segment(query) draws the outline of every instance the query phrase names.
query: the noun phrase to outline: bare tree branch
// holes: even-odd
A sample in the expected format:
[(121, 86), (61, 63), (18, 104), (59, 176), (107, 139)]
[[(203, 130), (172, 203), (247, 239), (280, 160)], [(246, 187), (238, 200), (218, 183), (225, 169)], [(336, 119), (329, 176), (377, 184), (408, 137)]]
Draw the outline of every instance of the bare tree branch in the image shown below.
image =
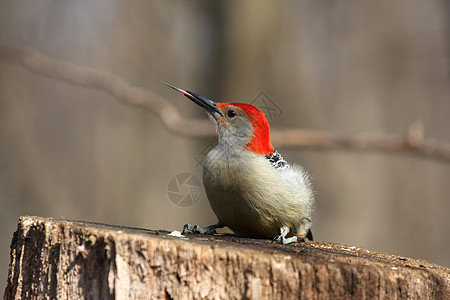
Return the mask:
[[(35, 50), (6, 47), (0, 47), (0, 61), (15, 64), (23, 67), (34, 73), (67, 82), (72, 84), (104, 91), (123, 103), (145, 108), (160, 117), (165, 127), (172, 132), (180, 135), (194, 137), (211, 137), (215, 135), (214, 128), (207, 119), (188, 119), (181, 116), (173, 105), (162, 97), (147, 89), (132, 86), (117, 76), (50, 57)], [(428, 139), (424, 139), (423, 124), (419, 122), (411, 125), (407, 135), (382, 135), (376, 136), (366, 135), (349, 136), (328, 132), (294, 129), (272, 130), (271, 134), (274, 144), (278, 147), (295, 147), (321, 149), (367, 150), (376, 151), (407, 153), (450, 162), (450, 143)]]
[(409, 129), (408, 135), (361, 135), (347, 136), (334, 133), (295, 129), (291, 130), (288, 129), (275, 131), (273, 135), (274, 144), (280, 147), (299, 147), (319, 149), (340, 149), (364, 151), (378, 151), (408, 153), (450, 162), (450, 144), (443, 142), (430, 139), (424, 139), (423, 136), (417, 136), (416, 127), (422, 127), (422, 122), (412, 123)]
[(158, 115), (161, 119), (166, 128), (175, 133), (187, 136), (200, 137), (204, 137), (213, 136), (215, 132), (213, 127), (207, 120), (199, 119), (188, 119), (180, 116), (175, 107), (162, 97), (147, 89), (132, 86), (119, 77), (108, 73), (77, 65), (63, 60), (55, 59), (31, 49), (21, 49), (6, 47), (0, 47), (0, 61), (19, 65), (34, 73), (56, 79), (62, 80), (69, 83), (106, 92), (124, 104), (129, 104), (144, 108)]

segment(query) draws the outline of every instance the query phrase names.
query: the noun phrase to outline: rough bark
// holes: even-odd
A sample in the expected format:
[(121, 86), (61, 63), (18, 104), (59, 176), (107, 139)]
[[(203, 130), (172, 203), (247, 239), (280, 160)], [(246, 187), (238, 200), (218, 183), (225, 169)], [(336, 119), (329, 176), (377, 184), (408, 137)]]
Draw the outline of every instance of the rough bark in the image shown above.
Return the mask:
[(421, 260), (374, 252), (359, 248), (323, 242), (316, 242), (288, 245), (278, 245), (266, 240), (257, 240), (225, 235), (206, 236), (198, 235), (189, 235), (185, 238), (170, 237), (167, 231), (130, 228), (91, 223), (25, 216), (20, 218), (18, 229), (14, 234), (11, 246), (11, 259), (5, 299), (29, 298), (36, 299), (150, 299), (262, 299), (340, 299), (345, 298), (370, 299), (450, 299), (450, 269)]

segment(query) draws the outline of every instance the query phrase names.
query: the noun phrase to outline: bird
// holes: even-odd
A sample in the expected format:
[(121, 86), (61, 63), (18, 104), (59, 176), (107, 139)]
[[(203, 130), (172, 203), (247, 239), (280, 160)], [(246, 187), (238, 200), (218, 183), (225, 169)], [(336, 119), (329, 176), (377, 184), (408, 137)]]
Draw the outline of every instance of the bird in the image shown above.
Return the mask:
[(218, 219), (217, 223), (203, 227), (187, 224), (183, 226), (182, 233), (207, 234), (215, 234), (217, 229), (227, 226), (237, 235), (250, 238), (271, 239), (278, 244), (288, 244), (296, 242), (305, 242), (305, 238), (313, 240), (311, 228), (313, 210), (315, 201), (310, 174), (297, 164), (289, 164), (273, 146), (270, 137), (270, 129), (268, 121), (264, 113), (259, 109), (251, 104), (226, 102), (216, 102), (196, 93), (181, 89), (167, 83), (162, 82), (171, 88), (181, 93), (193, 102), (204, 109), (215, 124), (218, 135), (218, 145), (208, 152), (203, 163), (203, 183), (210, 206)]

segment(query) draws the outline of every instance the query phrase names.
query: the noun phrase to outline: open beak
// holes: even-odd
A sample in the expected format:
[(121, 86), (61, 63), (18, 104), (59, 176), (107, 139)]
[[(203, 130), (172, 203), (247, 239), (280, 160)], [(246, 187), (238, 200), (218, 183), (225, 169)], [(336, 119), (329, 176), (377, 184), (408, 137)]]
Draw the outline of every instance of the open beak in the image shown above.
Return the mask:
[(219, 108), (217, 107), (216, 102), (213, 101), (207, 98), (195, 93), (181, 89), (164, 82), (162, 82), (162, 83), (183, 94), (192, 101), (203, 108), (214, 117), (215, 113), (220, 114), (218, 115), (223, 116), (223, 114)]

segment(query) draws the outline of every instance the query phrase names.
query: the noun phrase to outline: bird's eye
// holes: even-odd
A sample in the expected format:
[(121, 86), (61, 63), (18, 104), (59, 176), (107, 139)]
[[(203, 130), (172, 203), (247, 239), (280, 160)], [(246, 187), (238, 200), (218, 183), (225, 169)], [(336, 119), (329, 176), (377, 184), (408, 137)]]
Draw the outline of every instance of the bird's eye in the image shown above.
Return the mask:
[(233, 110), (228, 110), (227, 112), (227, 116), (230, 118), (232, 118), (236, 116), (238, 114)]

